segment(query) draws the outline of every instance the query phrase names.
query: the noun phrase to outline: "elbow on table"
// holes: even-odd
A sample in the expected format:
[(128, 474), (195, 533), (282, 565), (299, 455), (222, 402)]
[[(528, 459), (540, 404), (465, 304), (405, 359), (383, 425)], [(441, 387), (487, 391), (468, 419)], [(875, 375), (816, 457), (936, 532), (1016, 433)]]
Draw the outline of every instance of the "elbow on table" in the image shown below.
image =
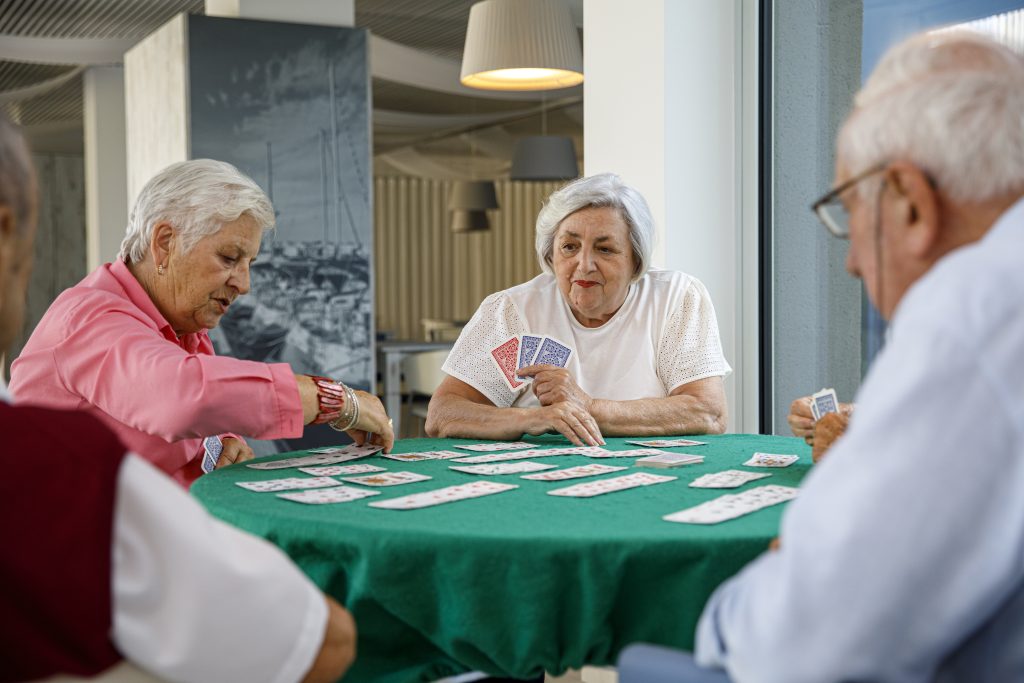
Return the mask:
[(441, 415), (442, 411), (437, 404), (436, 400), (432, 399), (428, 407), (427, 415), (424, 427), (427, 436), (431, 438), (449, 438), (448, 420), (443, 419)]
[(711, 435), (718, 434), (722, 434), (726, 431), (728, 424), (728, 410), (724, 402), (720, 404), (709, 405), (704, 413), (704, 418), (703, 433)]

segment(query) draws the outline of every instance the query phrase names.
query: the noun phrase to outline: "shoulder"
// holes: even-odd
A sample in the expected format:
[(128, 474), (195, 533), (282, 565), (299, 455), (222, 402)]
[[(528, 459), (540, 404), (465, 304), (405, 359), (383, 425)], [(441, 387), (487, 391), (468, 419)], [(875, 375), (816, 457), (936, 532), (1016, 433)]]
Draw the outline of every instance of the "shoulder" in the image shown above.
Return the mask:
[(557, 295), (557, 284), (553, 276), (543, 273), (528, 281), (507, 289), (496, 292), (486, 297), (478, 308), (478, 315), (485, 314), (493, 315), (498, 314), (507, 315), (513, 312), (517, 315), (522, 311), (529, 309), (539, 301), (549, 300), (552, 296)]
[(636, 281), (636, 285), (642, 305), (661, 309), (665, 315), (670, 315), (685, 307), (700, 306), (709, 301), (707, 289), (699, 279), (681, 271), (651, 269)]

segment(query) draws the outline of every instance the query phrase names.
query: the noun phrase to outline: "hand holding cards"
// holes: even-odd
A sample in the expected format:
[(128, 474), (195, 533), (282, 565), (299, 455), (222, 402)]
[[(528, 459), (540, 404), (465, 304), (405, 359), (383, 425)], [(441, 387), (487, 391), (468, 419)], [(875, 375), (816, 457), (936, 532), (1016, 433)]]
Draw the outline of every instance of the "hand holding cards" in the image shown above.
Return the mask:
[(510, 338), (490, 351), (490, 355), (509, 389), (515, 391), (529, 380), (519, 376), (516, 371), (531, 365), (546, 364), (562, 368), (566, 367), (573, 352), (569, 346), (551, 337), (524, 334), (520, 336)]

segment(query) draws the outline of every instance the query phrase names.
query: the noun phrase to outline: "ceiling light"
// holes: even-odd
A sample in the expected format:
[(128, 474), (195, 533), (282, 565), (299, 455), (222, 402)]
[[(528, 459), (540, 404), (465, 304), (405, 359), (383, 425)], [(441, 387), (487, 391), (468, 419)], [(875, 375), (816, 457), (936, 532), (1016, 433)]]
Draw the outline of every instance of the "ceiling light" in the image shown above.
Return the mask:
[(520, 138), (516, 144), (510, 174), (512, 180), (536, 181), (555, 180), (567, 180), (576, 178), (579, 174), (575, 149), (571, 138), (563, 136), (554, 136), (540, 135)]

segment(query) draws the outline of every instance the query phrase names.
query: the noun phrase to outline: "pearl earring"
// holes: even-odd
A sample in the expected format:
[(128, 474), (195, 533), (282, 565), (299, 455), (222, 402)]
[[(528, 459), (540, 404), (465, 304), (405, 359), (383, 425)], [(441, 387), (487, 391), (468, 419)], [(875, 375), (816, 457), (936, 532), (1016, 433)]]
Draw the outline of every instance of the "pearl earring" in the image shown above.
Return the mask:
[(158, 265), (157, 271), (160, 276), (164, 275), (164, 266), (165, 265), (162, 264)]

